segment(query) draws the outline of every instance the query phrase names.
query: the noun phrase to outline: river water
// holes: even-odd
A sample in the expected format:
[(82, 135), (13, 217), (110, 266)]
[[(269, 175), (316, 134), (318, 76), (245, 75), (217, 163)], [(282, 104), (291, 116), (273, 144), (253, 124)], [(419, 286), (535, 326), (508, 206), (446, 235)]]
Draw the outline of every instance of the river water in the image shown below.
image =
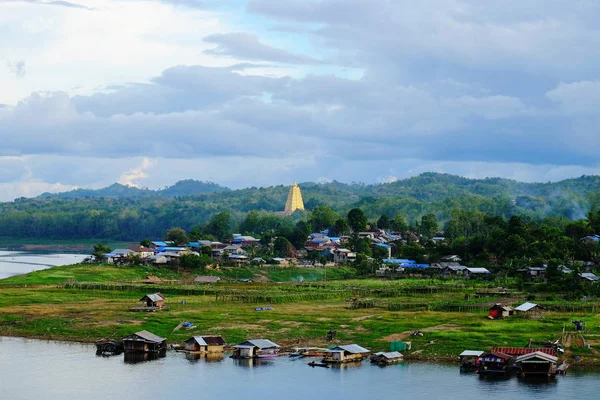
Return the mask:
[(0, 251), (0, 279), (6, 278), (11, 276), (28, 273), (37, 270), (46, 269), (55, 266), (69, 265), (81, 262), (88, 256), (81, 254), (62, 254), (43, 252), (6, 251), (5, 251)]
[(459, 374), (458, 365), (407, 362), (382, 368), (364, 362), (358, 366), (326, 369), (306, 366), (307, 359), (295, 360), (285, 357), (256, 364), (225, 358), (213, 361), (204, 359), (190, 360), (182, 353), (170, 352), (162, 359), (135, 363), (121, 355), (110, 357), (97, 357), (94, 345), (0, 337), (0, 399), (29, 400), (109, 399), (113, 400), (202, 399), (236, 400), (243, 399), (310, 399), (346, 400), (363, 399), (500, 399), (598, 399), (599, 371), (570, 369), (568, 376), (561, 376), (551, 383), (527, 383), (516, 378), (498, 381), (486, 381), (473, 374)]

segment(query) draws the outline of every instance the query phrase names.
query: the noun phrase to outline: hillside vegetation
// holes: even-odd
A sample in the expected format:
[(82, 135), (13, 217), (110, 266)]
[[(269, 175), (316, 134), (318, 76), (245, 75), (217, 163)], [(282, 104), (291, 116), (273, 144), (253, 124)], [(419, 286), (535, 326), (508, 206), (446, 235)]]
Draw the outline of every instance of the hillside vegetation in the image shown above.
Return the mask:
[[(218, 212), (227, 211), (232, 215), (232, 229), (236, 231), (248, 212), (253, 210), (270, 212), (282, 210), (289, 188), (285, 186), (232, 190), (213, 184), (194, 181), (182, 181), (166, 189), (155, 191), (127, 187), (116, 184), (101, 190), (80, 190), (54, 195), (45, 195), (31, 199), (18, 199), (13, 202), (0, 204), (0, 235), (16, 238), (43, 238), (52, 239), (97, 238), (119, 240), (136, 240), (162, 237), (165, 231), (172, 226), (179, 226), (189, 231), (198, 225), (202, 225)], [(421, 216), (432, 213), (443, 223), (447, 221), (454, 210), (481, 211), (487, 214), (507, 218), (513, 215), (521, 215), (537, 219), (553, 216), (575, 219), (584, 218), (588, 210), (600, 207), (600, 176), (586, 176), (554, 183), (524, 183), (498, 178), (475, 180), (444, 174), (426, 173), (416, 177), (387, 184), (368, 185), (333, 182), (324, 184), (300, 183), (307, 210), (311, 210), (318, 205), (325, 204), (344, 216), (351, 208), (360, 207), (370, 219), (385, 215), (392, 216), (403, 213), (411, 223)], [(294, 222), (305, 217), (304, 213), (299, 212), (289, 219)]]

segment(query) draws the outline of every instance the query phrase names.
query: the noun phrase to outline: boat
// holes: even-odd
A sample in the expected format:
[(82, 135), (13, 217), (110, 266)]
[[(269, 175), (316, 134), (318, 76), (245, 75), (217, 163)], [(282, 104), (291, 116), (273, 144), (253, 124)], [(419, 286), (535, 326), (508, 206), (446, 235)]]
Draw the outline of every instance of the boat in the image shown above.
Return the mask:
[(329, 364), (325, 363), (320, 363), (313, 361), (306, 364), (312, 367), (318, 367), (329, 368)]
[(323, 357), (328, 354), (328, 350), (324, 348), (314, 347), (298, 347), (293, 349), (295, 350), (288, 355), (291, 357)]
[(120, 354), (123, 350), (123, 342), (119, 340), (103, 339), (99, 339), (95, 343), (97, 350), (97, 354)]

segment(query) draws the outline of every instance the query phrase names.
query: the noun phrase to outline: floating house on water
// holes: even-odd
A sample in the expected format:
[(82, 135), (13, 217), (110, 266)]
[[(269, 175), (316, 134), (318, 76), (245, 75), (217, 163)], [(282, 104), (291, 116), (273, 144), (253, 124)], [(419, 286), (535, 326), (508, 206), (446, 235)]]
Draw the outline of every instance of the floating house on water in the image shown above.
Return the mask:
[(390, 352), (380, 352), (373, 354), (370, 358), (371, 363), (382, 365), (386, 365), (395, 363), (399, 362), (403, 360), (403, 354), (396, 351)]
[(520, 376), (525, 378), (528, 377), (550, 377), (555, 375), (557, 371), (558, 358), (543, 352), (538, 351), (522, 355), (516, 358), (516, 363), (519, 368), (520, 366)]
[(323, 360), (323, 362), (330, 363), (342, 363), (354, 361), (361, 361), (365, 359), (370, 355), (371, 351), (356, 344), (337, 346), (333, 348), (329, 349), (328, 353)]
[(167, 340), (152, 333), (144, 330), (123, 338), (123, 347), (125, 352), (154, 353), (160, 352), (166, 350)]
[(462, 372), (475, 371), (479, 368), (480, 364), (479, 358), (485, 352), (476, 350), (465, 350), (459, 355), (460, 363), (460, 369)]
[(221, 336), (194, 336), (185, 341), (184, 349), (189, 352), (208, 353), (222, 353), (224, 349), (225, 341)]
[(280, 346), (270, 340), (264, 339), (252, 339), (233, 346), (234, 351), (232, 357), (245, 359), (256, 358), (266, 358), (277, 357), (279, 354), (279, 350)]
[(489, 352), (481, 355), (478, 359), (480, 366), (478, 372), (480, 375), (503, 376), (508, 376), (514, 369), (514, 357), (500, 352)]

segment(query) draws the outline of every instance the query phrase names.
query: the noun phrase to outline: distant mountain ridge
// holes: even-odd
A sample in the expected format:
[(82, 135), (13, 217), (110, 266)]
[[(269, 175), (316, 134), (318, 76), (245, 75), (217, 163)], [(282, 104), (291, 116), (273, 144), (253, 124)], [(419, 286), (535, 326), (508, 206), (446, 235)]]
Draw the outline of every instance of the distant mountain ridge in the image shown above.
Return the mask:
[(44, 193), (38, 198), (56, 198), (65, 199), (88, 198), (131, 198), (161, 196), (168, 197), (173, 197), (190, 196), (203, 193), (216, 193), (228, 191), (231, 189), (211, 182), (200, 181), (190, 179), (178, 181), (174, 184), (163, 189), (153, 190), (146, 188), (139, 188), (115, 183), (107, 187), (99, 189), (76, 189), (71, 191), (56, 193)]

